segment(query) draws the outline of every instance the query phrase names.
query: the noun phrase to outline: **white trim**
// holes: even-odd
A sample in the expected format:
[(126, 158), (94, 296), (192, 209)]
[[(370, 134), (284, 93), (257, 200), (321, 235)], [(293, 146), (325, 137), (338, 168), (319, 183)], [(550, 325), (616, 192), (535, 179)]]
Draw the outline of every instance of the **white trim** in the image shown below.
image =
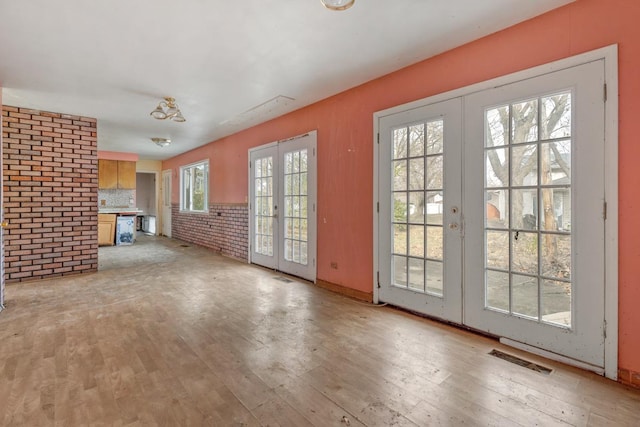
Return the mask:
[(374, 122), (380, 118), (385, 116), (418, 108), (434, 103), (453, 98), (461, 97), (485, 90), (498, 87), (550, 73), (575, 66), (602, 59), (616, 59), (615, 67), (617, 71), (617, 44), (605, 47), (574, 56), (513, 73), (446, 92), (376, 112), (374, 112)]
[[(607, 204), (607, 219), (605, 223), (605, 315), (606, 327), (604, 376), (617, 381), (618, 373), (618, 221), (618, 56), (618, 46), (615, 44), (496, 78), (379, 111), (373, 114), (374, 177), (378, 176), (379, 147), (377, 143), (380, 119), (386, 116), (406, 111), (453, 98), (462, 97), (481, 91), (509, 84), (598, 60), (605, 60), (605, 78), (609, 98), (605, 104), (605, 193)], [(378, 251), (378, 215), (376, 207), (378, 202), (378, 181), (374, 178), (373, 217), (373, 302), (378, 303), (378, 297), (376, 277), (379, 266), (377, 255)]]
[(378, 231), (379, 221), (378, 202), (379, 204), (379, 181), (378, 177), (379, 171), (379, 125), (380, 117), (376, 117), (378, 113), (374, 113), (373, 128), (373, 148), (374, 146), (373, 155), (373, 184), (373, 243), (372, 247), (373, 265), (373, 304), (379, 304), (379, 296), (378, 283), (377, 279), (379, 274), (379, 261), (378, 257), (379, 241)]
[(513, 340), (503, 337), (498, 340), (502, 344), (540, 356), (569, 365), (573, 366), (596, 373), (600, 375), (604, 375), (604, 370), (603, 368), (592, 365), (555, 353)]
[(618, 95), (619, 91), (618, 82), (618, 45), (613, 45), (599, 50), (605, 62), (605, 81), (607, 85), (607, 100), (605, 108), (605, 194), (607, 205), (607, 219), (605, 223), (605, 316), (607, 336), (605, 340), (605, 376), (613, 380), (618, 380), (618, 294), (619, 290), (618, 273), (618, 164)]

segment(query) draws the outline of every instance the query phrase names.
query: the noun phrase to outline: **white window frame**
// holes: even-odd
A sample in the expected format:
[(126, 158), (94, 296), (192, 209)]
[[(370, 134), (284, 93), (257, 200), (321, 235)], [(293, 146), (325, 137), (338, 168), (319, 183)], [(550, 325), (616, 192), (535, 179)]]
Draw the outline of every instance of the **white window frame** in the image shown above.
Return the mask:
[[(208, 213), (209, 197), (209, 160), (206, 159), (201, 161), (196, 162), (186, 165), (180, 167), (180, 211), (188, 213)], [(185, 173), (186, 171), (203, 165), (205, 169), (204, 176), (204, 209), (202, 210), (193, 209), (192, 206), (186, 206), (185, 193)], [(194, 200), (192, 196), (190, 200)]]

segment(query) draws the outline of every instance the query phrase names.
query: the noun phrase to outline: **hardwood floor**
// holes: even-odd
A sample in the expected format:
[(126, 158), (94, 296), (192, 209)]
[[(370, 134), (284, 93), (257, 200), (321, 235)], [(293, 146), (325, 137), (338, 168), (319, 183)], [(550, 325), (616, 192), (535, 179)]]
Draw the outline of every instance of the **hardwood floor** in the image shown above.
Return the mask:
[[(495, 341), (386, 307), (374, 307), (298, 281), (286, 283), (277, 279), (277, 273), (230, 260), (198, 247), (184, 246), (172, 239), (145, 237), (132, 247), (107, 247), (100, 250), (100, 271), (96, 274), (7, 286), (7, 309), (0, 314), (0, 426), (92, 425), (337, 426), (524, 425), (638, 425), (640, 418), (640, 392), (591, 374), (500, 345)], [(488, 355), (495, 348), (554, 369), (548, 376)]]

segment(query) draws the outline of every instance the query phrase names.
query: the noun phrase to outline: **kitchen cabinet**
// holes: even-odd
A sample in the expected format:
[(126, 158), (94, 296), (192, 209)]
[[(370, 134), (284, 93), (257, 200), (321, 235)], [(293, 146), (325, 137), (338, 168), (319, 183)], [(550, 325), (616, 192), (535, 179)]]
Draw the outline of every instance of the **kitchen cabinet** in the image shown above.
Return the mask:
[(118, 161), (118, 177), (117, 184), (119, 189), (136, 189), (136, 162), (128, 161)]
[(115, 230), (116, 222), (116, 214), (98, 214), (98, 242), (99, 246), (110, 246), (114, 245)]
[(114, 160), (106, 160), (100, 159), (98, 162), (98, 167), (99, 189), (116, 189), (118, 182), (118, 161)]
[(136, 189), (136, 162), (115, 160), (100, 159), (98, 165), (99, 189)]

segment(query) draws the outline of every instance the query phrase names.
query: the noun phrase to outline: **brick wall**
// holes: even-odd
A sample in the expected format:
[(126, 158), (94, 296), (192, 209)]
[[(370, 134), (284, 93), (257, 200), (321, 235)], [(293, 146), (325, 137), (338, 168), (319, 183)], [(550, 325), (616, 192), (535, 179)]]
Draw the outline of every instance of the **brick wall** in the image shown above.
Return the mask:
[(172, 237), (178, 239), (213, 249), (225, 255), (245, 261), (248, 259), (248, 206), (244, 204), (233, 205), (221, 204), (210, 204), (208, 213), (188, 213), (180, 212), (178, 205), (172, 205)]
[(2, 132), (5, 218), (9, 224), (5, 231), (5, 276), (7, 282), (13, 282), (86, 272), (96, 271), (98, 263), (97, 226), (97, 134), (96, 119), (3, 106), (2, 116), (3, 124)]

